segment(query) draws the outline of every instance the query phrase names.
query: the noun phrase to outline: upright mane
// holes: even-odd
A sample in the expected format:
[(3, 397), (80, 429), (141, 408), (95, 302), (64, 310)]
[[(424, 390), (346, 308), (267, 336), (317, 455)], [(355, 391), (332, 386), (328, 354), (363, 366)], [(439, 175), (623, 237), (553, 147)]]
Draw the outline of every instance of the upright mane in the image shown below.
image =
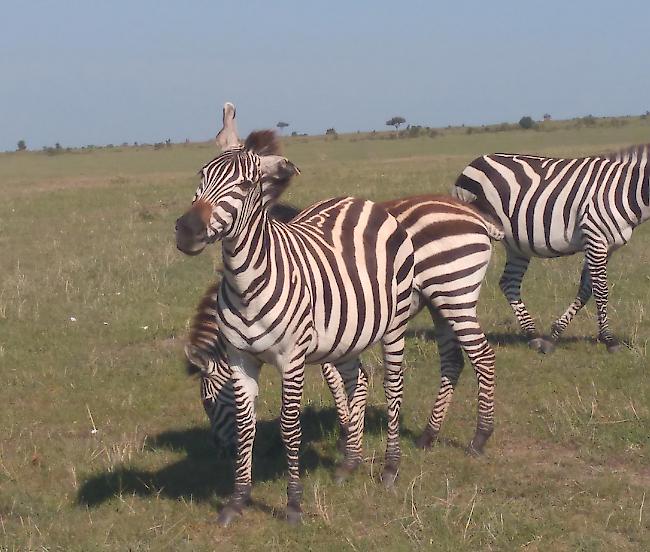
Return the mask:
[(272, 130), (258, 130), (250, 133), (246, 139), (244, 144), (244, 148), (260, 156), (277, 155), (281, 154), (281, 145), (276, 133)]
[(650, 153), (650, 143), (647, 144), (635, 145), (616, 151), (604, 154), (603, 157), (615, 161), (623, 161), (636, 158), (637, 159), (644, 157), (648, 157)]

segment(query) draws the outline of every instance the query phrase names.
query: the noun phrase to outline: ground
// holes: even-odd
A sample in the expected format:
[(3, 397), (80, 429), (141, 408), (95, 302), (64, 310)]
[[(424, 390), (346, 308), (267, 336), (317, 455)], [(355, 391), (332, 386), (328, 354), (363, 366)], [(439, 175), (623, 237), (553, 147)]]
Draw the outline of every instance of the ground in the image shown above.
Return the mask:
[[(413, 444), (425, 423), (438, 386), (438, 358), (426, 315), (413, 321), (408, 342), (402, 436), (404, 455), (397, 488), (389, 493), (377, 482), (384, 446), (385, 409), (378, 350), (364, 355), (372, 375), (365, 448), (367, 460), (350, 482), (337, 487), (331, 475), (338, 459), (333, 403), (316, 367), (308, 373), (303, 415), (304, 525), (293, 529), (282, 522), (286, 485), (284, 456), (279, 434), (279, 379), (273, 369), (263, 369), (254, 468), (253, 507), (229, 529), (216, 526), (216, 514), (232, 486), (232, 467), (210, 444), (196, 380), (185, 376), (182, 349), (193, 310), (219, 263), (218, 245), (191, 259), (175, 251), (173, 221), (187, 209), (199, 180), (195, 172), (216, 153), (212, 143), (181, 145), (154, 151), (151, 147), (102, 149), (49, 155), (38, 153), (0, 154), (0, 369), (0, 550), (453, 550), (648, 550), (650, 544), (650, 392), (648, 367), (650, 227), (637, 229), (631, 243), (616, 254), (611, 263), (610, 323), (627, 345), (615, 356), (595, 342), (596, 326), (593, 303), (576, 318), (554, 355), (541, 356), (528, 349), (497, 286), (505, 254), (497, 245), (479, 305), (480, 320), (497, 354), (496, 430), (481, 459), (470, 458), (462, 451), (474, 431), (476, 407), (475, 380), (470, 368), (465, 370), (438, 444), (429, 452), (418, 451)], [(324, 197), (350, 194), (379, 200), (422, 193), (448, 191), (457, 174), (475, 156), (497, 150), (570, 156), (650, 141), (650, 121), (634, 119), (620, 125), (575, 128), (555, 124), (546, 130), (466, 133), (465, 129), (444, 130), (435, 138), (393, 139), (358, 133), (337, 138), (285, 138), (285, 154), (303, 170), (284, 198), (301, 207)], [(533, 262), (523, 288), (531, 311), (545, 331), (575, 296), (582, 258)]]

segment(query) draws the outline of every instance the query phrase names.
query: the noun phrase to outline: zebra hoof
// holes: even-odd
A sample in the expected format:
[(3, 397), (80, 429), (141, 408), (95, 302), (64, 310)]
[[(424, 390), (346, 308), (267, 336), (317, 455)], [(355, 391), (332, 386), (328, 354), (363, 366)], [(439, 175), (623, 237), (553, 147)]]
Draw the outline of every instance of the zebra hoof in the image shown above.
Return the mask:
[(340, 484), (344, 483), (356, 470), (361, 463), (360, 459), (349, 460), (345, 459), (342, 463), (338, 465), (335, 472), (334, 479), (335, 483)]
[(432, 448), (433, 444), (438, 438), (438, 433), (428, 428), (427, 427), (416, 443), (416, 446), (421, 449), (426, 450)]
[(609, 353), (616, 353), (620, 351), (621, 347), (620, 343), (616, 342), (611, 344), (606, 345), (607, 349)]
[(226, 527), (230, 525), (234, 520), (242, 516), (244, 511), (239, 507), (228, 504), (222, 510), (219, 514), (217, 521), (222, 527)]
[(287, 511), (286, 518), (289, 525), (296, 526), (302, 524), (302, 511), (300, 506), (288, 506)]
[(599, 336), (597, 340), (605, 345), (609, 353), (618, 353), (621, 349), (621, 343), (614, 337), (603, 337)]
[(492, 430), (477, 430), (473, 438), (469, 444), (466, 449), (466, 454), (474, 458), (477, 458), (483, 455), (485, 446), (488, 440), (492, 433)]
[(532, 339), (528, 343), (529, 347), (534, 350), (541, 353), (546, 354), (552, 353), (555, 349), (555, 345), (550, 341), (541, 337)]
[(382, 471), (381, 480), (384, 487), (389, 490), (394, 488), (398, 475), (398, 470), (397, 466), (391, 465), (386, 465)]

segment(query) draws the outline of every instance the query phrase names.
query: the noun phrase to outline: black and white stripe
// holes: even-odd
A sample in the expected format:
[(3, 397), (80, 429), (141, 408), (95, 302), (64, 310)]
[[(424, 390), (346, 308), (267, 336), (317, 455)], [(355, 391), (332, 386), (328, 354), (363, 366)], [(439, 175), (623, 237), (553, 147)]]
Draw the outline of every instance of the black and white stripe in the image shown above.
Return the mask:
[(533, 347), (545, 352), (552, 350), (553, 344), (539, 337), (534, 322), (521, 298), (521, 282), (532, 257), (554, 258), (582, 251), (586, 255), (576, 299), (552, 326), (551, 337), (554, 342), (593, 293), (597, 307), (599, 330), (598, 337), (611, 352), (619, 349), (619, 342), (610, 331), (607, 314), (608, 287), (607, 278), (607, 262), (611, 253), (629, 241), (633, 229), (650, 217), (650, 191), (648, 163), (648, 146), (637, 146), (615, 154), (568, 159), (512, 154), (494, 154), (477, 158), (466, 167), (455, 184), (453, 193), (462, 200), (471, 202), (481, 210), (497, 218), (504, 227), (507, 259), (500, 285), (522, 329)]
[[(268, 204), (296, 171), (285, 158), (263, 160), (248, 147), (233, 147), (206, 165), (191, 209), (177, 221), (177, 246), (191, 255), (201, 251), (209, 241), (222, 240), (224, 277), (218, 293), (217, 316), (219, 329), (226, 340), (235, 398), (238, 440), (235, 493), (221, 517), (226, 523), (239, 512), (250, 494), (252, 448), (255, 430), (254, 401), (258, 391), (257, 380), (262, 361), (278, 366), (282, 376), (281, 432), (286, 448), (289, 471), (288, 510), (290, 520), (300, 519), (301, 492), (298, 458), (301, 433), (299, 416), (306, 364), (355, 361), (361, 351), (381, 340), (387, 374), (399, 373), (396, 378), (386, 378), (389, 419), (385, 469), (385, 480), (394, 480), (399, 462), (399, 410), (401, 403), (401, 364), (404, 347), (404, 335), (410, 309), (413, 280), (413, 246), (408, 236), (391, 215), (371, 202), (349, 198), (329, 199), (306, 210), (288, 225), (268, 218)], [(358, 454), (349, 437), (347, 451)]]

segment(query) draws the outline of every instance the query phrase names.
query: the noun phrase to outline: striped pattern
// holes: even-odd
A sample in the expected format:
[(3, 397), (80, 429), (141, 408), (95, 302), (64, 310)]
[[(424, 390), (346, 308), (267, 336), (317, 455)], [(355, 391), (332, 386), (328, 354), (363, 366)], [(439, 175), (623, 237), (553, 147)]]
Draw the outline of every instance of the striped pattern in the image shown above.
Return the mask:
[[(235, 423), (236, 403), (232, 380), (232, 371), (228, 362), (225, 343), (219, 331), (216, 320), (218, 296), (220, 281), (208, 288), (198, 306), (192, 324), (186, 354), (188, 361), (187, 368), (188, 374), (200, 374), (200, 398), (210, 423), (212, 435), (216, 445), (233, 449), (236, 445), (236, 428)], [(342, 437), (346, 437), (350, 420), (346, 390), (339, 370), (333, 364), (325, 363), (322, 367), (323, 376), (333, 396)], [(350, 374), (346, 373), (346, 381), (356, 380), (356, 365)], [(340, 370), (346, 370), (344, 364)], [(355, 390), (351, 388), (350, 395)]]
[[(327, 200), (306, 210), (288, 225), (268, 218), (268, 197), (295, 173), (291, 164), (281, 157), (277, 162), (279, 177), (276, 183), (266, 174), (263, 182), (249, 179), (253, 173), (249, 168), (256, 165), (259, 176), (264, 160), (245, 147), (225, 152), (204, 167), (192, 209), (177, 221), (177, 245), (191, 254), (216, 238), (222, 240), (224, 278), (219, 289), (216, 312), (219, 329), (226, 341), (237, 411), (238, 444), (234, 495), (222, 514), (222, 522), (227, 523), (242, 509), (250, 493), (252, 449), (255, 429), (254, 410), (243, 410), (242, 404), (254, 405), (261, 362), (268, 362), (278, 367), (282, 376), (281, 434), (286, 448), (289, 475), (288, 494), (288, 516), (293, 522), (300, 518), (301, 489), (298, 458), (301, 433), (299, 413), (303, 387), (305, 364), (354, 361), (361, 351), (381, 340), (387, 373), (401, 372), (405, 329), (409, 314), (413, 279), (413, 250), (411, 241), (394, 218), (371, 202), (347, 198)], [(399, 458), (397, 419), (401, 402), (400, 390), (387, 389), (389, 416), (388, 439), (384, 472), (394, 479)], [(196, 220), (206, 221), (205, 233), (195, 232)], [(349, 437), (346, 452), (355, 452)]]
[[(476, 319), (476, 303), (491, 251), (490, 239), (502, 239), (503, 231), (472, 208), (448, 197), (424, 196), (380, 204), (397, 218), (417, 245), (415, 252), (415, 283), (419, 291), (413, 314), (426, 303), (436, 324), (436, 337), (441, 358), (441, 382), (439, 392), (420, 445), (428, 448), (438, 434), (463, 366), (462, 348), (466, 350), (478, 376), (479, 390), (477, 431), (469, 447), (470, 452), (480, 453), (493, 428), (494, 402), (494, 356)], [(190, 336), (190, 343), (211, 357), (210, 361), (198, 358), (195, 362), (202, 370), (201, 396), (214, 433), (222, 443), (230, 444), (234, 436), (234, 396), (229, 388), (219, 391), (232, 375), (225, 358), (225, 349), (215, 321), (218, 284), (210, 288), (199, 305)], [(346, 435), (349, 413), (338, 370), (332, 364), (323, 364), (323, 374), (334, 396), (342, 434)], [(343, 376), (350, 398), (358, 382), (356, 366), (343, 366)], [(284, 206), (274, 206), (287, 220), (298, 212)], [(358, 420), (350, 424), (358, 430)], [(364, 394), (358, 400), (366, 400)]]
[(480, 454), (493, 431), (494, 415), (494, 354), (478, 322), (476, 309), (481, 287), (491, 256), (491, 239), (500, 240), (503, 236), (502, 228), (469, 206), (451, 198), (438, 196), (421, 196), (381, 203), (399, 222), (413, 240), (415, 254), (414, 287), (418, 292), (419, 303), (414, 310), (427, 306), (436, 326), (435, 337), (439, 350), (441, 366), (441, 383), (435, 403), (424, 433), (419, 441), (420, 446), (427, 447), (436, 439), (450, 403), (463, 366), (462, 350), (466, 353), (475, 371), (478, 383), (478, 415), (476, 432), (468, 448), (471, 454)]
[(521, 327), (533, 346), (545, 351), (552, 347), (539, 338), (534, 322), (521, 298), (521, 282), (532, 257), (552, 258), (584, 251), (585, 259), (580, 286), (575, 300), (552, 327), (551, 338), (556, 341), (593, 292), (597, 304), (599, 337), (611, 351), (618, 350), (619, 344), (609, 328), (607, 314), (608, 287), (607, 278), (607, 261), (612, 252), (628, 242), (634, 228), (650, 216), (650, 194), (648, 162), (648, 146), (637, 146), (610, 155), (568, 159), (506, 154), (487, 155), (476, 159), (464, 170), (455, 184), (454, 193), (458, 198), (473, 203), (482, 211), (494, 216), (504, 226), (507, 260), (500, 285)]

